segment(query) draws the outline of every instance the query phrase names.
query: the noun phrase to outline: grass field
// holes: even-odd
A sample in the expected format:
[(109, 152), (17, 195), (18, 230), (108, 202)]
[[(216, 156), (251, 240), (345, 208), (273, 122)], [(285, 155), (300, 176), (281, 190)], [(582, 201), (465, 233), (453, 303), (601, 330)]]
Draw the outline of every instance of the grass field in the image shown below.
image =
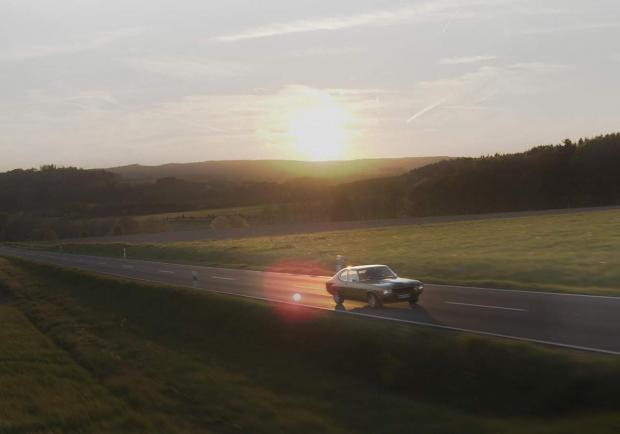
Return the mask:
[(308, 311), (295, 306), (281, 307), (197, 291), (121, 281), (14, 260), (0, 260), (0, 285), (2, 292), (0, 343), (0, 433), (75, 433), (79, 432), (168, 433), (246, 432), (407, 433), (616, 433), (620, 428), (620, 360), (616, 358), (547, 349), (533, 345), (342, 317), (333, 313)]
[[(163, 261), (193, 263), (226, 267), (322, 274), (332, 274), (336, 254), (342, 254), (350, 264), (375, 263), (389, 264), (400, 274), (417, 278), (428, 282), (600, 294), (620, 295), (620, 211), (596, 212), (431, 224), (427, 225), (247, 239), (152, 245), (98, 244), (63, 245), (64, 252), (118, 256), (126, 246), (131, 257)], [(46, 246), (47, 249), (58, 250), (60, 246)]]
[(310, 221), (327, 221), (329, 217), (324, 205), (316, 201), (301, 203), (296, 202), (239, 207), (210, 209), (166, 213), (138, 216), (134, 218), (138, 223), (153, 220), (165, 222), (170, 231), (208, 229), (212, 220), (217, 216), (236, 217), (241, 217), (252, 226), (257, 226)]
[(179, 212), (174, 212), (155, 214), (145, 215), (134, 217), (138, 220), (155, 218), (162, 219), (189, 218), (194, 218), (198, 219), (221, 215), (227, 215), (225, 216), (233, 215), (256, 216), (261, 214), (266, 206), (261, 205), (256, 206), (238, 207), (226, 208), (208, 209)]

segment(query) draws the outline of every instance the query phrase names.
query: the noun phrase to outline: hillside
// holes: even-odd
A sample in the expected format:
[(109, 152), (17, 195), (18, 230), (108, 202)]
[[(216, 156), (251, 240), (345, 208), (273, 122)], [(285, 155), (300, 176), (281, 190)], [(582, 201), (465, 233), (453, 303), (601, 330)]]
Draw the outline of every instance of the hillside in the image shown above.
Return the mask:
[(566, 140), (558, 145), (548, 145), (535, 147), (526, 152), (469, 158), (459, 158), (443, 161), (413, 170), (407, 175), (362, 181), (341, 185), (337, 188), (338, 206), (333, 217), (338, 220), (352, 220), (364, 218), (387, 217), (405, 214), (415, 216), (448, 215), (604, 206), (620, 205), (620, 132), (577, 141)]
[(567, 139), (562, 144), (535, 147), (526, 152), (477, 158), (462, 158), (438, 163), (412, 172), (407, 178), (409, 213), (416, 215), (427, 215), (477, 213), (614, 205), (620, 204), (620, 132), (588, 139), (581, 139), (576, 143)]
[(0, 432), (14, 434), (53, 433), (57, 434), (160, 433), (172, 434), (245, 433), (407, 434), (412, 432), (473, 434), (556, 433), (617, 433), (620, 398), (620, 361), (616, 358), (550, 349), (530, 344), (421, 328), (281, 304), (276, 305), (199, 290), (127, 281), (15, 260), (0, 259), (0, 294), (10, 298), (12, 302), (0, 305), (2, 359), (0, 363)]
[[(454, 215), (619, 205), (620, 199), (620, 133), (573, 141), (567, 140), (558, 145), (537, 146), (527, 152), (470, 158), (441, 159), (441, 157), (320, 162), (280, 161), (224, 161), (153, 167), (133, 166), (105, 171), (45, 166), (38, 170), (16, 170), (0, 174), (0, 240), (50, 239), (162, 230), (167, 223), (164, 213), (201, 210), (207, 225), (214, 216), (213, 209), (262, 206), (258, 216), (234, 211), (253, 225), (321, 221), (343, 221), (418, 216)], [(147, 228), (139, 228), (129, 218), (120, 230), (116, 216), (154, 215)], [(407, 171), (407, 165), (433, 163)], [(78, 221), (104, 217), (108, 220)]]
[(372, 178), (400, 175), (420, 167), (447, 159), (448, 157), (438, 156), (436, 157), (421, 157), (365, 159), (342, 161), (305, 161), (283, 160), (246, 160), (212, 161), (191, 163), (167, 164), (157, 166), (133, 165), (106, 169), (111, 172), (119, 175), (125, 180), (135, 182), (151, 182), (161, 178), (176, 178), (194, 182), (229, 181), (283, 182), (291, 179), (308, 177), (330, 179), (340, 182), (346, 182)]

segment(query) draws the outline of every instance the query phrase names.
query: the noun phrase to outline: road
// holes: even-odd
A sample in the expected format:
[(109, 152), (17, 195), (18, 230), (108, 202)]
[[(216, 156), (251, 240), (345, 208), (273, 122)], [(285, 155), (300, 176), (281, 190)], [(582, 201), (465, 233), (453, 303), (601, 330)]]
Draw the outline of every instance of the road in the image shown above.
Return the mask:
[[(471, 332), (575, 349), (620, 355), (620, 297), (596, 296), (427, 284), (418, 306), (412, 309), (407, 303), (400, 303), (373, 310), (361, 302), (345, 301), (345, 310), (338, 309), (324, 288), (325, 277), (229, 269), (115, 258), (67, 254), (0, 247), (0, 255), (17, 257), (43, 263), (91, 271), (103, 274), (173, 285), (192, 287), (216, 292), (277, 302), (295, 303), (294, 294), (299, 304), (313, 309), (338, 310), (343, 314), (361, 316), (463, 332)], [(192, 279), (195, 272), (198, 280)]]
[(316, 222), (281, 224), (252, 226), (248, 228), (236, 228), (215, 230), (209, 229), (183, 230), (111, 236), (78, 238), (61, 240), (61, 242), (72, 243), (108, 243), (112, 242), (141, 243), (165, 243), (249, 238), (258, 237), (327, 232), (335, 231), (367, 229), (453, 222), (526, 217), (531, 216), (556, 215), (620, 210), (619, 206), (610, 206), (606, 207), (574, 208), (528, 211), (479, 214), (418, 217), (409, 217), (386, 219), (327, 222)]

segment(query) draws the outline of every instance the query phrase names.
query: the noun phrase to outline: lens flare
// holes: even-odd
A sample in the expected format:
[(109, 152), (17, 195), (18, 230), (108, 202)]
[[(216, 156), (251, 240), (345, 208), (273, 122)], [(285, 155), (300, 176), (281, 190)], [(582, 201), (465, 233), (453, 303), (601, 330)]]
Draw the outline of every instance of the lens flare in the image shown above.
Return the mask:
[[(277, 262), (271, 265), (262, 276), (259, 295), (271, 300), (285, 301), (289, 303), (275, 303), (271, 305), (274, 312), (284, 323), (288, 325), (305, 322), (314, 319), (319, 315), (320, 311), (306, 308), (305, 305), (313, 305), (316, 297), (328, 297), (323, 285), (318, 285), (315, 277), (310, 276), (327, 276), (334, 273), (318, 261), (312, 261), (291, 258), (287, 260)], [(299, 284), (303, 287), (316, 285), (317, 290), (309, 289), (302, 292), (298, 289)], [(286, 280), (286, 274), (295, 274), (294, 280), (290, 281)]]

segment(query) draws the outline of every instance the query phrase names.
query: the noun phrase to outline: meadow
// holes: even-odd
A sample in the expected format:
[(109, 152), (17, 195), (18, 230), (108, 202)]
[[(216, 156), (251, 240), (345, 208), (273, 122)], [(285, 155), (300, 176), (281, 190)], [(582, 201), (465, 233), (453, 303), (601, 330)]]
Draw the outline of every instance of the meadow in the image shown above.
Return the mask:
[(620, 363), (618, 358), (546, 348), (528, 344), (345, 317), (333, 312), (312, 312), (296, 306), (283, 307), (199, 291), (124, 281), (11, 259), (0, 259), (1, 317), (0, 342), (0, 432), (5, 433), (143, 433), (232, 433), (243, 432), (408, 433), (413, 431), (428, 433), (616, 433), (620, 427)]
[(323, 233), (183, 243), (149, 244), (70, 244), (27, 247), (86, 254), (117, 256), (126, 248), (130, 257), (144, 259), (228, 267), (328, 275), (333, 273), (336, 255), (343, 255), (348, 264), (381, 263), (390, 265), (397, 273), (432, 283), (452, 284), (596, 294), (620, 295), (620, 210), (457, 222)]

